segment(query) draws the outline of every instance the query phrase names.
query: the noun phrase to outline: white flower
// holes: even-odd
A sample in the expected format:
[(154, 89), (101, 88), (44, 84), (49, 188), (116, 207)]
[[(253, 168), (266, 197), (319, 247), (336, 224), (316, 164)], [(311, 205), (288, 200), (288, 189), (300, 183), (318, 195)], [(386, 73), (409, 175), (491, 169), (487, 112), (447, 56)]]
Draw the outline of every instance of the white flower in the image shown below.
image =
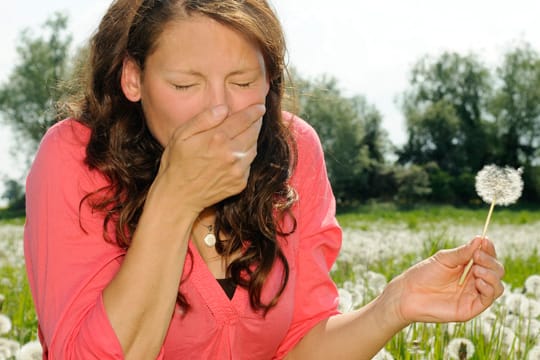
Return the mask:
[(508, 205), (514, 203), (521, 195), (523, 188), (523, 182), (521, 176), (522, 172), (521, 168), (517, 170), (509, 167), (499, 167), (495, 165), (486, 165), (476, 176), (476, 182), (475, 186), (478, 194), (485, 202), (490, 203), (494, 202), (498, 205)]
[(474, 355), (475, 349), (474, 345), (469, 339), (463, 338), (453, 338), (449, 343), (446, 349), (449, 359), (457, 360), (470, 359)]
[(10, 330), (11, 332), (12, 325), (11, 320), (6, 315), (2, 314), (0, 314), (0, 335), (2, 335), (8, 333)]
[(345, 313), (346, 313), (352, 310), (353, 306), (353, 302), (351, 293), (348, 290), (341, 288), (338, 289), (339, 300), (339, 304), (338, 308), (340, 312)]
[(381, 349), (372, 359), (373, 360), (394, 360), (393, 356), (386, 350), (385, 349)]
[(529, 298), (523, 294), (517, 293), (511, 293), (506, 298), (506, 310), (511, 314), (519, 315), (524, 316), (530, 318), (537, 318), (540, 314), (540, 302)]
[(529, 294), (533, 295), (538, 299), (540, 300), (540, 275), (530, 275), (525, 281), (525, 285), (524, 283), (526, 293)]
[(0, 338), (0, 358), (4, 359), (2, 358), (8, 359), (12, 357), (16, 354), (20, 347), (19, 343), (13, 340), (4, 338)]
[(530, 349), (527, 356), (527, 360), (540, 360), (540, 345), (536, 345), (536, 346)]
[(17, 360), (41, 360), (43, 355), (42, 354), (42, 349), (41, 345), (39, 341), (35, 340), (25, 344), (21, 347), (19, 352), (17, 356)]
[(366, 274), (366, 281), (371, 292), (375, 295), (379, 295), (383, 291), (387, 284), (387, 280), (385, 276), (379, 273), (374, 272), (369, 270)]

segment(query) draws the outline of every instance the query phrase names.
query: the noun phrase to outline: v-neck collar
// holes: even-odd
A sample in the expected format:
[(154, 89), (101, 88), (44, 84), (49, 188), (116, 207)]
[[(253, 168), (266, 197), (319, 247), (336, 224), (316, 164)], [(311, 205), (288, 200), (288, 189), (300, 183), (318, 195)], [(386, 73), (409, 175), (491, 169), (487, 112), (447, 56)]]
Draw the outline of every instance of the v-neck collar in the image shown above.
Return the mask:
[(247, 291), (243, 288), (238, 286), (231, 300), (221, 287), (217, 280), (210, 271), (204, 260), (191, 240), (190, 239), (188, 247), (192, 254), (192, 270), (189, 276), (193, 286), (205, 301), (208, 308), (218, 322), (229, 323), (235, 322), (244, 314), (247, 303)]

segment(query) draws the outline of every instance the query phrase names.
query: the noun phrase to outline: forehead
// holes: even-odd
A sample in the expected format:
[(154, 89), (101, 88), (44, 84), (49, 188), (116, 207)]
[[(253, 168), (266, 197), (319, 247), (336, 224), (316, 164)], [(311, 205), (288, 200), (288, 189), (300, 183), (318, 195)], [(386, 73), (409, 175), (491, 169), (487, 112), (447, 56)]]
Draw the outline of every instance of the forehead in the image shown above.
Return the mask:
[(206, 16), (196, 15), (167, 23), (157, 40), (151, 57), (156, 57), (163, 61), (179, 63), (195, 61), (202, 65), (218, 61), (224, 63), (231, 62), (261, 62), (261, 53), (258, 46), (245, 35), (239, 31)]

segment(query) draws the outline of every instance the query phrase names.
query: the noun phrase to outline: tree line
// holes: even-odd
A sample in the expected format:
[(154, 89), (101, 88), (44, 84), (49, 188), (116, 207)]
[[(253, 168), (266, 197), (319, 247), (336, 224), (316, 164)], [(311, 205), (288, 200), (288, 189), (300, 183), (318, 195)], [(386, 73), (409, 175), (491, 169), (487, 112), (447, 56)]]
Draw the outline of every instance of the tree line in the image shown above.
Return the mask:
[[(480, 203), (473, 186), (475, 175), (486, 163), (522, 168), (525, 186), (522, 201), (538, 204), (540, 200), (540, 54), (527, 43), (520, 43), (505, 53), (502, 62), (494, 69), (487, 67), (478, 55), (447, 52), (435, 57), (424, 56), (411, 69), (409, 87), (398, 100), (406, 121), (407, 138), (405, 144), (398, 146), (392, 143), (382, 125), (383, 116), (363, 95), (345, 96), (336, 78), (326, 74), (313, 78), (304, 77), (291, 68), (286, 107), (312, 124), (319, 134), (325, 154), (327, 169), (339, 207), (360, 204), (369, 200), (394, 201), (404, 204), (431, 202), (467, 205)], [(43, 134), (58, 118), (57, 103), (73, 90), (68, 85), (84, 62), (85, 47), (70, 55), (72, 37), (67, 31), (68, 17), (56, 12), (44, 25), (40, 36), (34, 36), (29, 29), (21, 32), (17, 51), (19, 60), (7, 81), (0, 85), (0, 114), (3, 125), (10, 126), (18, 140), (18, 149), (28, 155), (22, 160), (29, 164)], [(24, 191), (19, 179), (5, 179), (5, 197), (12, 207), (24, 207)]]

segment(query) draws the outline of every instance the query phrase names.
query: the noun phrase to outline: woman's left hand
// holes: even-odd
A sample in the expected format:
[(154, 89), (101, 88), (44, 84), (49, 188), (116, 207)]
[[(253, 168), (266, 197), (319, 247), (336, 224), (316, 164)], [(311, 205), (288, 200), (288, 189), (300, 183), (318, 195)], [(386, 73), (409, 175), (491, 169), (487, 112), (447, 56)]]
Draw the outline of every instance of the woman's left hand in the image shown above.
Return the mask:
[[(397, 288), (400, 300), (396, 302), (397, 314), (405, 323), (416, 322), (437, 322), (466, 321), (478, 315), (486, 309), (502, 294), (504, 290), (501, 280), (504, 275), (504, 267), (497, 259), (493, 243), (485, 238), (476, 237), (469, 243), (454, 249), (440, 251), (431, 257), (415, 265), (392, 281)], [(473, 257), (474, 264), (464, 283), (459, 286), (459, 280), (467, 263)]]

